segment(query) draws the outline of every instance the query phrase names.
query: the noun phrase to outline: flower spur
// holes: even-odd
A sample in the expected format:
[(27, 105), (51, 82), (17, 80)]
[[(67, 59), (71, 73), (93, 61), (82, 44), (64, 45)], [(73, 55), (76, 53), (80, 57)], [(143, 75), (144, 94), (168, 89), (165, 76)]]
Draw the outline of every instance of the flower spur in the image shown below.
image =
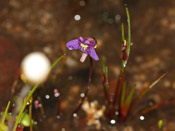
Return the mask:
[(66, 43), (67, 48), (70, 50), (78, 49), (83, 53), (80, 59), (81, 63), (82, 61), (83, 63), (88, 55), (89, 54), (91, 58), (95, 60), (96, 61), (100, 60), (99, 59), (99, 58), (96, 53), (94, 48), (96, 48), (96, 42), (94, 38), (88, 37), (78, 37), (80, 38), (76, 39), (70, 41)]

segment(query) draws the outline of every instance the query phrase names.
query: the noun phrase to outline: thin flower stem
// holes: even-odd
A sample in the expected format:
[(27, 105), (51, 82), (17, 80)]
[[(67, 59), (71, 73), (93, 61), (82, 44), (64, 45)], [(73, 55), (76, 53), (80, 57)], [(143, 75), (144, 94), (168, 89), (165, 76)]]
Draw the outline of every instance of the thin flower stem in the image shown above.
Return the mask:
[(84, 102), (84, 101), (88, 94), (88, 92), (90, 88), (92, 78), (93, 64), (92, 58), (90, 56), (90, 65), (89, 74), (88, 85), (86, 89), (84, 97), (82, 97), (80, 102), (78, 106), (73, 112), (71, 115), (71, 119), (73, 116), (73, 114), (78, 112), (82, 106), (82, 105)]
[(58, 97), (57, 104), (57, 116), (60, 116), (61, 108), (60, 107), (61, 103), (61, 99), (59, 95)]
[(108, 73), (108, 69), (104, 62), (103, 58), (101, 56), (101, 62), (103, 70), (102, 79), (103, 86), (105, 99), (105, 103), (107, 108), (106, 110), (108, 110), (106, 112), (110, 111), (109, 110), (110, 103), (109, 98), (109, 88)]
[(121, 101), (120, 98), (121, 100), (121, 92), (122, 92), (121, 88), (124, 83), (125, 79), (125, 72), (122, 72), (122, 74), (120, 74), (119, 79), (118, 79), (115, 91), (112, 103), (112, 105), (111, 109), (109, 113), (110, 115), (109, 114), (110, 119), (113, 118), (114, 118), (115, 106), (115, 105), (117, 101), (117, 96), (119, 99), (119, 106)]
[(103, 85), (105, 98), (105, 102), (107, 109), (107, 113), (109, 109), (108, 109), (110, 104), (108, 90), (109, 87), (108, 82), (108, 77), (107, 79), (104, 73), (103, 76)]

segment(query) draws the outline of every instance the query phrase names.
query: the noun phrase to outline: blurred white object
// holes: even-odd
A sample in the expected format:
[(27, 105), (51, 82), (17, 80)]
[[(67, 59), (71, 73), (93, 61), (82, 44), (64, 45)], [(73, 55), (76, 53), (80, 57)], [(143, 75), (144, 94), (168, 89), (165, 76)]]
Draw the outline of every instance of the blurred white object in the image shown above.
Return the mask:
[(51, 65), (49, 60), (43, 53), (39, 52), (35, 52), (31, 53), (24, 57), (24, 58), (21, 64), (22, 74), (23, 72), (24, 77), (29, 84), (33, 84), (40, 83), (44, 82), (47, 78), (48, 75), (50, 71), (50, 67)]

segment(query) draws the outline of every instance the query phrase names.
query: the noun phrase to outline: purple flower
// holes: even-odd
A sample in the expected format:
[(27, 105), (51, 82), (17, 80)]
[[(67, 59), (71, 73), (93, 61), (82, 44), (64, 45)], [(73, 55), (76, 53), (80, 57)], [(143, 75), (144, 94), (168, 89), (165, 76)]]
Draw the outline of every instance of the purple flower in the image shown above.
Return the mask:
[(72, 40), (67, 43), (66, 44), (67, 48), (70, 50), (78, 49), (81, 50), (82, 54), (83, 53), (81, 58), (80, 59), (81, 63), (82, 61), (83, 63), (88, 55), (89, 53), (90, 57), (91, 57), (96, 61), (100, 60), (99, 59), (99, 58), (96, 53), (94, 48), (96, 47), (96, 43), (95, 39), (94, 39), (90, 37), (80, 37), (77, 39)]

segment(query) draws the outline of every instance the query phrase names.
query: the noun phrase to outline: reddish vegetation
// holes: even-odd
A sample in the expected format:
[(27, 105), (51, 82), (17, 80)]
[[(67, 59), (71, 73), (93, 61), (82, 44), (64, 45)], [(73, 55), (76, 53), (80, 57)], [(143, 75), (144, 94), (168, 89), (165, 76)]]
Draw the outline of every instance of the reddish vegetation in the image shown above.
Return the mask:
[[(2, 36), (0, 36), (0, 91), (4, 91), (7, 89), (9, 90), (13, 83), (16, 78), (17, 78), (19, 70), (19, 51), (14, 42), (10, 40), (6, 37)], [(2, 93), (5, 95), (3, 92), (1, 92), (0, 92), (0, 96), (4, 97), (3, 96)]]

